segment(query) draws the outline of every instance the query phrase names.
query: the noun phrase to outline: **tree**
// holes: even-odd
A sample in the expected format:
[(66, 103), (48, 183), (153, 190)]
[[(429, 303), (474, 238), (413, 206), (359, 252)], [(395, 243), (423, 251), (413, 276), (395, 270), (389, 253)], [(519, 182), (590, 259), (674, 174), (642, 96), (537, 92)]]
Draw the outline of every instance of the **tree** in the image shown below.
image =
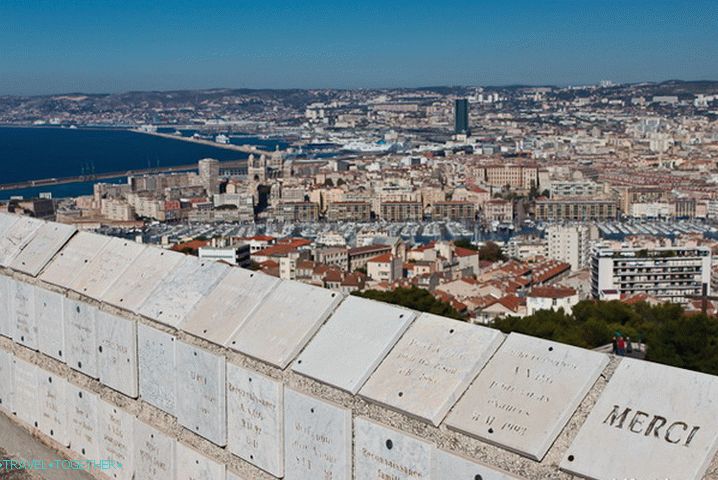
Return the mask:
[(481, 260), (485, 260), (493, 262), (498, 261), (502, 261), (506, 258), (502, 251), (501, 247), (493, 242), (489, 241), (483, 246), (479, 250), (479, 257)]
[(463, 248), (476, 251), (480, 249), (469, 240), (464, 238), (461, 239), (457, 240), (454, 241), (454, 245), (457, 247)]
[(367, 290), (362, 292), (353, 292), (352, 294), (359, 297), (371, 299), (402, 306), (423, 312), (431, 313), (460, 320), (465, 319), (462, 315), (452, 307), (449, 303), (438, 300), (427, 290), (413, 286), (408, 288), (400, 288), (390, 291)]

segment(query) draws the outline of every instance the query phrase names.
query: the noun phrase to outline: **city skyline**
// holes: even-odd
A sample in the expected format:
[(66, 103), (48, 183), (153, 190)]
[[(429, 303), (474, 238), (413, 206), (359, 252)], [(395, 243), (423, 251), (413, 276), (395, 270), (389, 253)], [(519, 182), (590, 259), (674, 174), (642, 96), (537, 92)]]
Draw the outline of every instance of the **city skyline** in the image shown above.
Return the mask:
[(713, 2), (640, 1), (606, 7), (597, 1), (557, 2), (538, 5), (522, 1), (505, 4), (456, 1), (418, 7), (410, 2), (393, 2), (390, 9), (374, 1), (356, 5), (319, 1), (297, 5), (235, 3), (229, 6), (220, 3), (156, 2), (149, 6), (136, 1), (99, 5), (81, 1), (59, 4), (42, 2), (31, 5), (13, 0), (4, 4), (1, 17), (0, 95), (28, 95), (223, 88), (386, 88), (443, 85), (591, 85), (605, 79), (619, 83), (658, 82), (671, 79), (698, 80), (718, 79), (718, 24), (718, 6)]

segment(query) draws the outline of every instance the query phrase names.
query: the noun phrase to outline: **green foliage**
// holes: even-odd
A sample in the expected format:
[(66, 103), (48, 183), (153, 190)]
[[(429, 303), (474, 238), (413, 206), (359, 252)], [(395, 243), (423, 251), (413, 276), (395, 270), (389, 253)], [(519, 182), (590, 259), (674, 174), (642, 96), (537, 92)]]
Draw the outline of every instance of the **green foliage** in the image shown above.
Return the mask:
[(354, 292), (351, 294), (361, 297), (371, 299), (402, 306), (423, 312), (431, 313), (460, 320), (464, 319), (461, 314), (452, 307), (449, 303), (441, 301), (432, 296), (427, 290), (413, 286), (409, 288), (398, 288), (392, 291), (388, 291), (368, 290), (360, 292)]
[(480, 249), (476, 245), (472, 244), (469, 239), (462, 238), (455, 241), (454, 240), (454, 245), (457, 247), (468, 249), (476, 251)]
[(493, 262), (498, 261), (505, 260), (506, 258), (500, 246), (493, 242), (489, 241), (479, 249), (479, 259)]
[(582, 301), (573, 307), (572, 314), (568, 315), (562, 310), (555, 311), (543, 310), (525, 318), (509, 317), (497, 319), (493, 326), (507, 333), (513, 331), (586, 348), (595, 348), (609, 343), (617, 331), (634, 341), (641, 341), (646, 344), (647, 359), (656, 362), (718, 375), (718, 320), (701, 315), (686, 315), (680, 305), (668, 303), (652, 306), (644, 302), (633, 305), (628, 305), (618, 301)]

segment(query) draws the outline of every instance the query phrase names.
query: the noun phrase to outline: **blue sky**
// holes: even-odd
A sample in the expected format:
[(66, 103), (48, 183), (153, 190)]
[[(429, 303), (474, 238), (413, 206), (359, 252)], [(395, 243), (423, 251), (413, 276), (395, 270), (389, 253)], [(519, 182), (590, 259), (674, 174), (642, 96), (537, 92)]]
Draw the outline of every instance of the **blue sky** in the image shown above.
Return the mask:
[(32, 94), (74, 92), (109, 92), (221, 87), (284, 88), (428, 86), (432, 85), (571, 84), (595, 83), (603, 78), (623, 82), (674, 79), (718, 79), (718, 0), (605, 0), (401, 1), (357, 0), (353, 1), (187, 0), (108, 1), (104, 0), (0, 0), (0, 94)]

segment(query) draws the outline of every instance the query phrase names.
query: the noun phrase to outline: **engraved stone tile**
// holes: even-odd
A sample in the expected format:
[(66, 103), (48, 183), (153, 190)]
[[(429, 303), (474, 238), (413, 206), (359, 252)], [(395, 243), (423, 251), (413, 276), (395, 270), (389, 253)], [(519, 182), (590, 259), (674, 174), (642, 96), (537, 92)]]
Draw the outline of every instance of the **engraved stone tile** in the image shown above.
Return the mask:
[(176, 440), (135, 418), (134, 433), (134, 453), (135, 479), (175, 479), (175, 454)]
[(512, 332), (445, 421), (449, 427), (463, 432), (537, 460), (541, 460), (607, 364), (608, 356), (603, 354), (519, 334)]
[(11, 268), (28, 274), (36, 277), (58, 251), (63, 247), (76, 231), (73, 226), (56, 223), (43, 223), (29, 242), (13, 260), (10, 264)]
[(136, 313), (142, 304), (146, 301), (150, 294), (161, 282), (164, 277), (181, 262), (184, 257), (183, 254), (159, 248), (146, 248), (122, 274), (103, 295), (102, 300), (107, 303)]
[(11, 289), (11, 319), (12, 337), (15, 342), (35, 350), (38, 350), (38, 331), (35, 310), (35, 287), (26, 283), (14, 280)]
[(0, 213), (0, 237), (5, 236), (5, 232), (16, 222), (21, 218), (19, 215), (4, 213)]
[(226, 363), (225, 358), (181, 342), (176, 341), (177, 379), (177, 421), (186, 428), (220, 446), (225, 446), (227, 442), (226, 385)]
[(718, 448), (718, 402), (718, 377), (627, 358), (622, 360), (561, 462), (560, 467), (583, 477), (600, 480), (615, 478), (693, 480), (704, 478), (705, 473)]
[(70, 288), (89, 297), (100, 300), (111, 286), (143, 251), (148, 247), (126, 239), (112, 238), (109, 243), (105, 245), (98, 255), (88, 262), (80, 271), (75, 279), (71, 282)]
[(181, 323), (180, 328), (199, 337), (206, 339), (223, 346), (244, 323), (252, 311), (263, 301), (266, 296), (280, 281), (268, 275), (239, 268), (233, 268), (229, 272), (210, 293), (198, 302), (186, 319)]
[(119, 480), (133, 480), (134, 472), (134, 445), (133, 447), (135, 417), (127, 412), (102, 400), (98, 400), (98, 430), (100, 434), (99, 443), (99, 454), (101, 459), (108, 459), (118, 463), (118, 468), (114, 468), (104, 471), (109, 477)]
[(31, 426), (35, 426), (38, 419), (37, 371), (37, 367), (33, 364), (27, 362), (17, 357), (13, 357), (13, 377), (15, 384), (15, 388), (13, 402), (17, 418)]
[(352, 471), (351, 450), (352, 444), (351, 411), (287, 388), (285, 388), (285, 480), (312, 480), (330, 478), (334, 480), (350, 480)]
[(520, 480), (508, 473), (477, 463), (465, 458), (437, 449), (433, 449), (432, 458), (432, 469), (431, 480)]
[(98, 374), (100, 382), (107, 386), (133, 398), (138, 397), (137, 327), (136, 322), (101, 311), (97, 311), (96, 315), (98, 352)]
[(284, 472), (283, 403), (283, 384), (266, 376), (232, 364), (227, 364), (227, 405), (228, 427), (228, 449), (234, 454), (277, 477), (282, 477)]
[(63, 312), (65, 325), (66, 353), (66, 363), (72, 368), (94, 378), (98, 378), (96, 318), (97, 309), (85, 303), (70, 299), (66, 297), (63, 300)]
[(95, 393), (87, 391), (70, 383), (67, 388), (68, 412), (68, 432), (71, 449), (78, 454), (88, 459), (99, 459), (99, 443), (100, 435), (98, 421), (98, 414), (99, 402), (98, 397)]
[(139, 309), (139, 313), (150, 318), (171, 326), (177, 327), (201, 298), (209, 293), (228, 271), (229, 267), (216, 262), (202, 261), (194, 257), (185, 256), (179, 264), (162, 281)]
[(0, 335), (12, 338), (11, 316), (11, 295), (14, 294), (14, 289), (13, 280), (6, 276), (0, 274)]
[(176, 384), (175, 337), (171, 335), (148, 326), (139, 323), (138, 328), (139, 387), (139, 392), (142, 400), (172, 415), (176, 415)]
[(226, 479), (229, 480), (245, 480), (244, 478), (239, 476), (239, 475), (232, 473), (234, 472), (227, 471), (226, 474)]
[(430, 478), (432, 445), (413, 436), (362, 418), (356, 418), (355, 423), (355, 476), (359, 479), (425, 480)]
[(11, 353), (0, 348), (0, 379), (2, 379), (2, 388), (0, 388), (0, 410), (11, 416), (14, 411), (14, 401), (13, 403), (15, 387), (13, 362), (14, 357)]
[(15, 257), (19, 255), (21, 251), (33, 237), (44, 222), (30, 217), (22, 216), (16, 221), (9, 225), (2, 235), (0, 235), (0, 266), (5, 267), (9, 267)]
[(110, 241), (111, 237), (104, 236), (81, 231), (77, 233), (53, 259), (41, 273), (40, 278), (49, 283), (67, 288), (69, 288), (73, 281), (86, 266)]
[(411, 310), (357, 297), (348, 297), (337, 309), (294, 363), (292, 369), (297, 372), (355, 394), (361, 387), (410, 325), (415, 316)]
[(38, 429), (42, 432), (64, 446), (69, 446), (68, 420), (67, 401), (66, 393), (68, 389), (68, 382), (63, 378), (40, 368), (37, 369), (38, 401), (38, 417), (37, 415)]
[(226, 346), (284, 369), (309, 341), (340, 301), (340, 295), (329, 290), (292, 281), (284, 281), (279, 284), (265, 299), (250, 316), (243, 326), (238, 330)]
[(225, 480), (226, 476), (226, 468), (224, 464), (221, 464), (209, 458), (193, 449), (177, 442), (176, 455), (177, 473), (176, 480)]
[(427, 421), (438, 426), (451, 408), (483, 367), (501, 343), (503, 336), (500, 331), (425, 313), (415, 321), (363, 387), (360, 394), (369, 399)]
[(63, 318), (64, 313), (63, 306), (63, 295), (40, 288), (36, 288), (35, 293), (35, 313), (37, 320), (38, 342), (38, 347), (40, 351), (64, 363), (66, 350), (65, 345), (64, 323)]

